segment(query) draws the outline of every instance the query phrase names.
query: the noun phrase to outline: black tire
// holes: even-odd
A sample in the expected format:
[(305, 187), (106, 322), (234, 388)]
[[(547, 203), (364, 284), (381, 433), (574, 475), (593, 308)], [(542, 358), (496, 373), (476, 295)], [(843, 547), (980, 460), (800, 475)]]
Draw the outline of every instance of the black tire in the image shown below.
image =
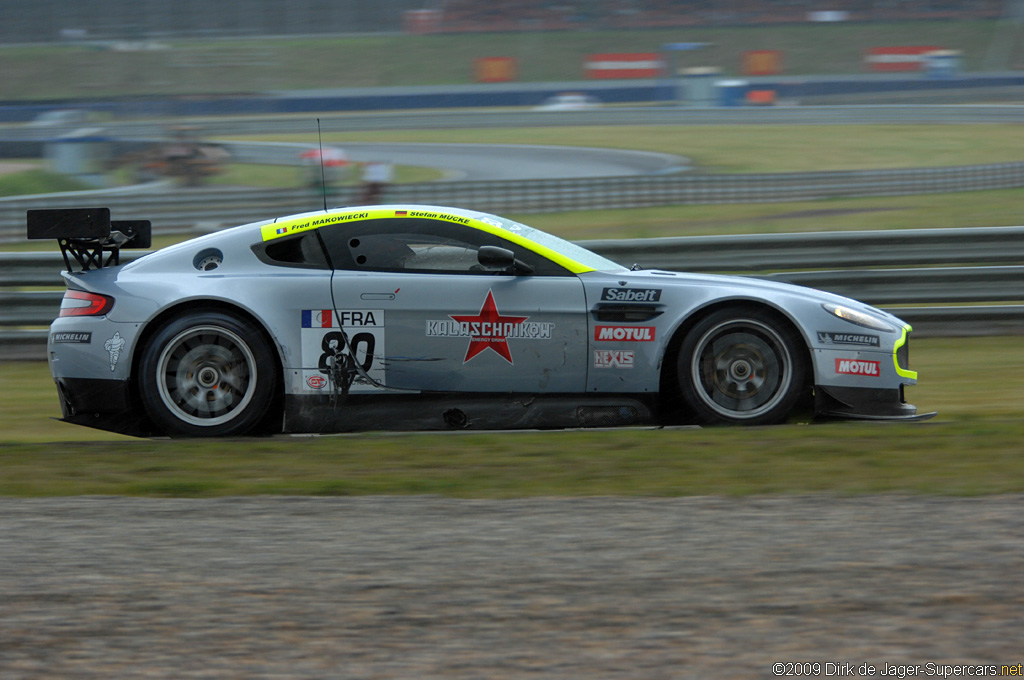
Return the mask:
[(248, 434), (263, 420), (273, 400), (277, 384), (277, 371), (272, 350), (260, 329), (249, 322), (233, 315), (214, 310), (187, 314), (173, 319), (157, 331), (144, 348), (141, 358), (139, 384), (141, 398), (147, 413), (160, 431), (174, 435), (197, 436), (231, 436)]
[(719, 309), (697, 323), (685, 337), (678, 356), (677, 375), (683, 399), (700, 421), (707, 424), (729, 424), (762, 425), (779, 423), (785, 420), (800, 398), (804, 387), (807, 368), (806, 348), (801, 338), (790, 326), (763, 309)]

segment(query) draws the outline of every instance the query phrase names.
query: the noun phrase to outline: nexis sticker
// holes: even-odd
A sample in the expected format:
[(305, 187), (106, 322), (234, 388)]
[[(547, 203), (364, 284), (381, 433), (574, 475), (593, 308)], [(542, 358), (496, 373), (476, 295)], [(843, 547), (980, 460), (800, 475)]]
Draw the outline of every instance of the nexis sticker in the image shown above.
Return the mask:
[[(373, 383), (385, 384), (384, 349), (385, 345), (384, 310), (348, 310), (317, 309), (300, 311), (301, 325), (302, 377), (307, 392), (326, 392), (331, 389), (332, 367), (338, 365), (357, 365), (362, 371), (353, 378), (349, 393), (373, 392), (382, 389)], [(371, 380), (367, 380), (362, 373), (366, 374)]]
[(609, 368), (632, 369), (634, 365), (635, 352), (631, 350), (595, 350), (594, 357), (594, 368)]
[(880, 377), (880, 362), (875, 361), (835, 358), (835, 369), (837, 374), (862, 376), (869, 377)]
[(647, 326), (595, 326), (594, 335), (594, 341), (620, 341), (649, 342), (655, 340), (655, 327)]
[(426, 337), (444, 337), (469, 338), (469, 342), (463, 363), (467, 362), (488, 349), (493, 351), (510, 364), (514, 364), (508, 344), (509, 339), (520, 340), (551, 340), (554, 324), (546, 322), (528, 322), (529, 316), (504, 316), (498, 311), (493, 294), (490, 289), (478, 314), (460, 315), (450, 315), (448, 320), (426, 320)]

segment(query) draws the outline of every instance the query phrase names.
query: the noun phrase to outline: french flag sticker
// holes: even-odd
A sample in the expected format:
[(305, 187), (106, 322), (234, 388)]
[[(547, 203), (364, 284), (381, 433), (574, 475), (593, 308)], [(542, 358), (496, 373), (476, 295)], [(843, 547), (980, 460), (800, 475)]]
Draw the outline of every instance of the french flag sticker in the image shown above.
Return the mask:
[(277, 229), (275, 233), (278, 235), (286, 234), (288, 230), (288, 227), (282, 227)]
[(332, 310), (326, 309), (324, 310), (302, 310), (302, 328), (328, 328), (332, 327)]

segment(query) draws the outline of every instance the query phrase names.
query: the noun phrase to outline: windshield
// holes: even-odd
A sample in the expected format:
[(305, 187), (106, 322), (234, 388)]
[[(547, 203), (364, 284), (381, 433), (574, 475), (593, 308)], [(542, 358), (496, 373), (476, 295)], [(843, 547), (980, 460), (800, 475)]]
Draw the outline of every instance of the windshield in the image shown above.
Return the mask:
[(593, 270), (609, 272), (620, 271), (627, 271), (626, 267), (575, 244), (545, 232), (514, 221), (509, 219), (493, 215), (481, 215), (480, 220), (497, 226), (559, 253)]

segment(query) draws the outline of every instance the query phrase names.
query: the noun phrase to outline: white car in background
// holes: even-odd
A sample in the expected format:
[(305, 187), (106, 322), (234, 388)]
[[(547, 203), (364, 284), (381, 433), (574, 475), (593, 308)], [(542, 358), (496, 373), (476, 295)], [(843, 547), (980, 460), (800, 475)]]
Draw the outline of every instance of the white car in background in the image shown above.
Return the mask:
[(535, 111), (569, 111), (593, 109), (598, 107), (602, 104), (597, 98), (583, 93), (573, 92), (566, 92), (551, 97), (547, 99), (540, 105), (534, 108)]

